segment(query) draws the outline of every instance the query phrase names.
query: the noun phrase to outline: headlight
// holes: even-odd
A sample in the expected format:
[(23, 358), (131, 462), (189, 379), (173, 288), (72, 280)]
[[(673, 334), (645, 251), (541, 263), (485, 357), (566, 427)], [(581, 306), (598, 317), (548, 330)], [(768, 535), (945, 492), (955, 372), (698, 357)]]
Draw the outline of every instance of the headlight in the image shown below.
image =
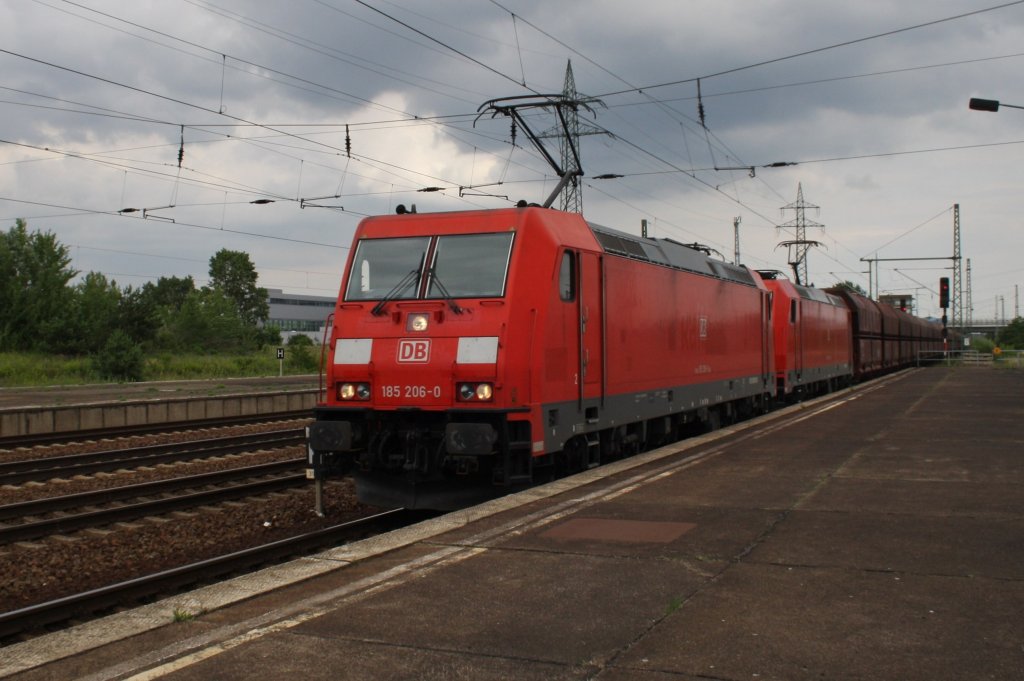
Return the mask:
[(490, 383), (460, 383), (457, 387), (458, 400), (467, 402), (474, 401), (480, 402), (487, 401), (491, 401), (493, 396), (493, 385)]
[(413, 332), (424, 332), (428, 329), (429, 323), (429, 314), (425, 313), (412, 313), (408, 315), (406, 330)]
[(370, 399), (371, 395), (370, 385), (367, 383), (342, 383), (337, 385), (337, 397), (339, 401), (366, 401)]

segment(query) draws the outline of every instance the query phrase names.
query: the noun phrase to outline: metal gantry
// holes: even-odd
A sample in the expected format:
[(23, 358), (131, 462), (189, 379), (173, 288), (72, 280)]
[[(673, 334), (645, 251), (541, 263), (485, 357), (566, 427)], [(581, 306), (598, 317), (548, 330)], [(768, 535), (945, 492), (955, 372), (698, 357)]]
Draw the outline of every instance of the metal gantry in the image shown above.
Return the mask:
[(962, 330), (965, 326), (965, 310), (968, 316), (966, 326), (970, 325), (971, 306), (970, 295), (970, 260), (967, 261), (967, 296), (965, 305), (964, 289), (965, 285), (962, 273), (962, 262), (960, 242), (960, 229), (959, 204), (954, 204), (954, 225), (953, 256), (891, 258), (861, 258), (860, 261), (869, 263), (869, 297), (875, 298), (877, 294), (878, 262), (926, 261), (924, 260), (952, 260), (953, 280), (950, 290), (950, 326)]
[(954, 328), (960, 329), (964, 328), (963, 301), (964, 287), (962, 273), (961, 240), (959, 203), (954, 205), (954, 223), (953, 246), (953, 278), (950, 295), (951, 299), (952, 324)]
[[(541, 206), (550, 208), (556, 198), (572, 185), (578, 189), (578, 178), (583, 176), (578, 140), (580, 134), (599, 134), (587, 132), (572, 133), (570, 119), (575, 119), (579, 127), (578, 116), (580, 107), (593, 115), (592, 104), (603, 104), (600, 100), (593, 98), (567, 98), (560, 94), (539, 94), (535, 95), (506, 97), (490, 100), (479, 107), (477, 120), (488, 113), (493, 117), (500, 115), (508, 116), (512, 121), (512, 140), (514, 144), (516, 130), (523, 131), (559, 178), (559, 182)], [(530, 127), (522, 112), (540, 110), (553, 113), (557, 121), (556, 128), (561, 132), (538, 134)], [(553, 156), (543, 139), (557, 136), (561, 148), (558, 160)]]

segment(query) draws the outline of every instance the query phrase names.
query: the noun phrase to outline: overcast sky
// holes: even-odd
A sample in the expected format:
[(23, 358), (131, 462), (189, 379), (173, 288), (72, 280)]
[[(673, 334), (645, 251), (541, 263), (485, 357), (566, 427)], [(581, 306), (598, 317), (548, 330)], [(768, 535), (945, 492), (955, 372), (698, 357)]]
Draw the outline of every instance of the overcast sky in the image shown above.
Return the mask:
[[(582, 157), (584, 215), (592, 222), (638, 234), (645, 218), (651, 235), (707, 244), (733, 259), (734, 219), (740, 217), (741, 261), (753, 267), (788, 271), (786, 241), (799, 185), (809, 208), (807, 237), (822, 243), (808, 254), (809, 281), (822, 287), (848, 279), (868, 289), (866, 258), (949, 258), (953, 253), (953, 205), (959, 203), (963, 257), (971, 261), (973, 318), (1014, 317), (1015, 286), (1023, 283), (1024, 111), (1003, 107), (997, 114), (968, 110), (970, 96), (1024, 105), (1024, 3), (966, 0), (917, 2), (809, 0), (621, 0), (542, 2), (535, 0), (0, 0), (0, 229), (22, 217), (70, 247), (75, 269), (102, 272), (122, 286), (138, 286), (162, 276), (190, 276), (205, 284), (210, 257), (221, 248), (249, 252), (264, 286), (306, 295), (335, 295), (354, 228), (363, 216), (393, 212), (398, 204), (415, 204), (420, 212), (506, 207), (521, 199), (541, 203), (554, 187), (555, 174), (520, 131), (512, 145), (508, 118), (475, 117), (479, 105), (496, 98), (561, 92), (570, 59), (579, 94), (601, 100), (583, 118)], [(878, 280), (880, 292), (915, 294), (921, 314), (938, 316), (937, 279), (952, 275), (951, 260), (881, 262)], [(528, 120), (540, 132), (550, 131), (556, 120), (537, 111)], [(698, 119), (698, 78), (706, 128)]]

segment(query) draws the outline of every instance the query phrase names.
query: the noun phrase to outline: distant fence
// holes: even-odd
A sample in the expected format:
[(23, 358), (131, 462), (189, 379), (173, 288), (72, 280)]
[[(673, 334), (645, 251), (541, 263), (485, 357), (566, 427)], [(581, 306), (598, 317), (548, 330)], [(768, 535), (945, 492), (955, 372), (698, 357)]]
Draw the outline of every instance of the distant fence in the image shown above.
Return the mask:
[(948, 351), (923, 351), (918, 353), (917, 365), (943, 363), (947, 365), (956, 364), (970, 366), (990, 366), (994, 365), (1024, 368), (1024, 351), (1018, 350), (1002, 350), (997, 353), (984, 353), (968, 350), (950, 350)]

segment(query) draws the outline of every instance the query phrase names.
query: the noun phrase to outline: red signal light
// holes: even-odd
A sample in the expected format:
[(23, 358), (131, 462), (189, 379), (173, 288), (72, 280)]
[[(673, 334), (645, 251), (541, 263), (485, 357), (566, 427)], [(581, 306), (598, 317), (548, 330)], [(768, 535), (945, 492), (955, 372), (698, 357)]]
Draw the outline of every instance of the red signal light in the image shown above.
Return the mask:
[(940, 307), (944, 309), (949, 307), (949, 277), (941, 277), (939, 284)]

